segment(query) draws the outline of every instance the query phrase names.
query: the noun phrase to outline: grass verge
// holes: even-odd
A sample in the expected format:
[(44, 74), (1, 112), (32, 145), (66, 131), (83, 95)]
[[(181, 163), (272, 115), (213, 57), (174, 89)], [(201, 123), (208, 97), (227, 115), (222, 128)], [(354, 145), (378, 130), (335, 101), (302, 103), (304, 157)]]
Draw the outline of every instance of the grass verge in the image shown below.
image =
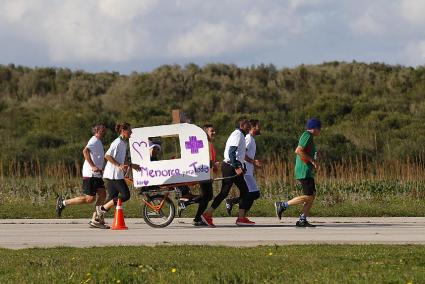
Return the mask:
[(238, 248), (195, 246), (126, 247), (110, 247), (81, 249), (75, 248), (33, 249), (14, 250), (0, 249), (0, 283), (153, 283), (314, 283), (425, 283), (425, 275), (423, 271), (425, 264), (425, 246), (396, 246), (374, 245), (359, 246), (337, 245), (304, 245), (302, 246), (266, 246), (251, 248)]
[[(312, 216), (347, 217), (412, 216), (425, 216), (425, 183), (421, 181), (399, 181), (395, 180), (381, 181), (367, 181), (345, 182), (332, 180), (318, 184), (317, 197), (311, 213)], [(81, 194), (81, 179), (73, 178), (56, 179), (52, 178), (19, 178), (15, 179), (9, 178), (0, 179), (0, 218), (55, 218), (55, 197), (59, 194), (63, 196), (74, 197)], [(279, 182), (267, 182), (263, 181), (260, 185), (262, 197), (255, 202), (250, 213), (251, 216), (274, 216), (274, 208), (273, 203), (278, 200), (287, 200), (289, 196), (296, 196), (302, 194), (301, 187), (297, 186), (292, 187), (287, 184)], [(126, 217), (141, 217), (141, 206), (142, 202), (137, 190), (132, 190), (132, 199), (124, 205)], [(93, 211), (94, 205), (69, 206), (63, 213), (63, 218), (87, 218)], [(284, 214), (290, 216), (297, 216), (301, 209), (299, 205), (291, 208)], [(192, 205), (184, 212), (183, 217), (189, 217), (194, 216), (197, 205)], [(226, 216), (223, 203), (215, 216)], [(220, 184), (216, 182), (214, 196), (218, 193)], [(192, 192), (197, 193), (198, 189), (194, 188)], [(233, 193), (238, 194), (235, 186)], [(233, 213), (236, 214), (236, 207)]]
[[(354, 200), (348, 199), (339, 202), (335, 204), (328, 204), (320, 195), (317, 199), (311, 212), (311, 216), (344, 217), (380, 217), (384, 216), (391, 217), (402, 216), (406, 217), (421, 216), (425, 216), (425, 204), (422, 200), (414, 199), (404, 196), (378, 196), (371, 198)], [(26, 199), (21, 198), (4, 201), (0, 205), (0, 219), (21, 218), (56, 218), (55, 209), (55, 201), (53, 198), (37, 203), (33, 203)], [(263, 198), (256, 201), (251, 209), (250, 216), (262, 217), (275, 216), (273, 201), (277, 200), (283, 200), (283, 198), (269, 199)], [(68, 206), (62, 213), (62, 218), (89, 218), (94, 210), (94, 204), (86, 205)], [(141, 197), (134, 195), (130, 200), (124, 204), (124, 208), (125, 216), (131, 218), (141, 218), (141, 208), (142, 202)], [(285, 216), (298, 216), (302, 206), (292, 206), (285, 212)], [(196, 204), (190, 206), (182, 213), (182, 217), (193, 217), (197, 208)], [(223, 203), (217, 211), (216, 216), (227, 216)], [(233, 216), (236, 216), (238, 207), (236, 205), (233, 210)], [(113, 218), (113, 211), (112, 209), (108, 216)]]

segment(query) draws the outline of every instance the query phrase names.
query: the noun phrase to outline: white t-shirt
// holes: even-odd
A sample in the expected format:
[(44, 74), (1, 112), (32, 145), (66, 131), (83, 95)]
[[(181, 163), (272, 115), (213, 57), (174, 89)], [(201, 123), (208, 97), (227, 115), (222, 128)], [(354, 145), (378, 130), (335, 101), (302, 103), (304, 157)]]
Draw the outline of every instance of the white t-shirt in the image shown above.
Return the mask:
[[(254, 159), (256, 154), (256, 145), (254, 137), (251, 136), (251, 134), (249, 134), (245, 137), (246, 147), (246, 157), (247, 155), (250, 159)], [(246, 166), (247, 170), (246, 175), (250, 175), (253, 176), (254, 174), (254, 165), (251, 163), (247, 161), (246, 164)]]
[(244, 177), (246, 183), (248, 188), (249, 192), (254, 192), (259, 191), (259, 189), (255, 180), (254, 176), (245, 174)]
[(230, 161), (229, 153), (230, 147), (235, 146), (237, 147), (236, 156), (236, 160), (240, 161), (243, 165), (245, 162), (245, 154), (246, 150), (245, 139), (244, 135), (239, 129), (235, 129), (228, 138), (226, 142), (224, 154), (224, 160), (226, 161)]
[[(96, 167), (102, 170), (104, 165), (104, 150), (103, 145), (100, 139), (99, 140), (96, 136), (92, 136), (90, 140), (88, 142), (85, 148), (89, 149), (91, 158)], [(102, 176), (103, 175), (99, 172), (93, 172), (90, 165), (87, 160), (85, 160), (83, 165), (82, 174), (83, 177), (97, 177), (101, 178)]]
[[(127, 143), (119, 137), (113, 141), (105, 155), (109, 155), (115, 159), (119, 164), (123, 164), (125, 162), (127, 146)], [(103, 176), (103, 178), (114, 180), (124, 179), (124, 172), (118, 167), (114, 165), (108, 161), (106, 164)]]

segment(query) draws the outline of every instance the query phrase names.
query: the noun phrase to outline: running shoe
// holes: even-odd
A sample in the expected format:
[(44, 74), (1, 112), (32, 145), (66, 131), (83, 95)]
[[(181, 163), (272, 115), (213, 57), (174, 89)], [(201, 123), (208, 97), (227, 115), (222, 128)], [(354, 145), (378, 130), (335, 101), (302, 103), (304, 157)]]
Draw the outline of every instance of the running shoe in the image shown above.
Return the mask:
[(105, 213), (106, 212), (102, 211), (101, 206), (97, 206), (95, 207), (96, 209), (96, 215), (98, 216), (96, 216), (99, 222), (104, 224), (105, 223), (104, 219)]
[(61, 217), (61, 212), (65, 209), (65, 205), (63, 203), (63, 198), (60, 196), (59, 195), (56, 201), (56, 212), (58, 217)]
[(209, 226), (201, 220), (197, 221), (193, 221), (193, 225), (198, 227), (199, 226), (200, 227), (205, 226)]
[(201, 216), (202, 221), (206, 224), (207, 224), (208, 227), (214, 228), (215, 226), (213, 222), (213, 220), (212, 216), (207, 215), (209, 214), (203, 213)]
[(233, 204), (230, 199), (226, 199), (226, 211), (228, 216), (231, 216), (232, 208), (233, 208)]
[(110, 226), (109, 226), (105, 224), (103, 224), (95, 220), (90, 220), (89, 223), (90, 226), (94, 228), (106, 229), (110, 229)]
[(195, 199), (199, 198), (199, 195), (195, 195), (189, 192), (190, 193), (183, 194), (180, 199), (180, 200), (185, 201), (191, 201)]
[(97, 215), (97, 209), (94, 213), (93, 211), (93, 216), (92, 220), (96, 220), (94, 221), (101, 223), (99, 224), (103, 224), (107, 223), (105, 221), (105, 214), (104, 214), (101, 216), (100, 217), (98, 213)]
[(96, 210), (94, 213), (93, 211), (92, 221), (95, 221), (101, 224), (106, 224), (106, 221), (104, 219), (104, 215), (102, 219), (98, 217)]
[(280, 221), (283, 213), (286, 209), (286, 208), (282, 202), (276, 202), (274, 203), (275, 209), (276, 214), (279, 219)]
[(245, 217), (243, 218), (237, 218), (236, 223), (236, 225), (241, 226), (251, 226), (255, 225), (255, 222), (249, 220), (249, 219)]
[(91, 221), (89, 223), (93, 221), (94, 222), (99, 222), (99, 220), (98, 220), (96, 211), (94, 212), (93, 212)]
[(306, 220), (300, 220), (296, 222), (296, 227), (316, 227), (315, 225), (311, 224)]

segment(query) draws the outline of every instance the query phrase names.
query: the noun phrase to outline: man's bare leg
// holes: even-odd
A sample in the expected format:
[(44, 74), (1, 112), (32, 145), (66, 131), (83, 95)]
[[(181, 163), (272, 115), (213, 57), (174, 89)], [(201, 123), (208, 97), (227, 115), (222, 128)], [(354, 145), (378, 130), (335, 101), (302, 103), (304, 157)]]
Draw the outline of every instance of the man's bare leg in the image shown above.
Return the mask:
[(96, 206), (98, 206), (103, 205), (106, 199), (106, 190), (104, 189), (98, 189), (97, 191), (97, 195)]
[(300, 216), (300, 218), (305, 219), (309, 214), (311, 208), (313, 204), (315, 197), (315, 195), (303, 195), (294, 198), (286, 202), (277, 202), (275, 203), (276, 213), (277, 214), (279, 219), (281, 219), (281, 216), (284, 211), (290, 206), (296, 205), (299, 204), (304, 204), (302, 216)]
[[(95, 209), (99, 206), (103, 205), (105, 201), (106, 197), (106, 190), (103, 188), (97, 190), (97, 198), (96, 202)], [(104, 218), (99, 218), (96, 209), (92, 217), (92, 222), (94, 223), (98, 222), (102, 224), (105, 224)]]
[(313, 196), (309, 196), (309, 201), (305, 202), (303, 208), (303, 213), (305, 217), (308, 217), (309, 215), (310, 209), (312, 208), (314, 200), (315, 200), (315, 195), (311, 195)]
[(305, 203), (309, 202), (311, 200), (311, 196), (303, 195), (301, 196), (299, 196), (292, 199), (287, 202), (289, 206)]
[(71, 199), (63, 200), (61, 196), (58, 197), (56, 201), (56, 211), (59, 218), (61, 216), (61, 212), (66, 208), (66, 206), (72, 205), (89, 204), (94, 202), (96, 197), (95, 196), (87, 195), (83, 195)]
[(212, 207), (208, 208), (205, 212), (205, 214), (210, 215), (208, 216), (213, 216), (213, 214), (215, 210), (216, 209), (214, 209)]
[(244, 218), (246, 216), (246, 212), (245, 211), (247, 210), (243, 209), (239, 209), (239, 213), (238, 217), (240, 218)]
[(87, 195), (82, 195), (84, 196), (79, 196), (74, 198), (65, 200), (63, 201), (65, 206), (71, 205), (88, 204), (94, 202), (95, 198), (95, 196)]

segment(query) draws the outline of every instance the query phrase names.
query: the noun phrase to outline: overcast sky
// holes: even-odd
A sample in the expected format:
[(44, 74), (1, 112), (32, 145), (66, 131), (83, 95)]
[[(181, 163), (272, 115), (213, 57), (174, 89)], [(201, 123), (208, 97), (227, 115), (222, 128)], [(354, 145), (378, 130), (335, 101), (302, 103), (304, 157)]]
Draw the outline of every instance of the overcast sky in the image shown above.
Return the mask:
[(54, 66), (91, 71), (118, 71), (125, 74), (134, 71), (149, 71), (163, 64), (186, 64), (191, 62), (201, 65), (215, 62), (232, 63), (243, 66), (270, 62), (278, 67), (290, 67), (302, 64), (313, 64), (336, 60), (344, 61), (381, 62), (414, 66), (425, 64), (425, 0), (227, 0), (21, 0), (0, 0), (0, 64), (12, 63), (29, 66)]

